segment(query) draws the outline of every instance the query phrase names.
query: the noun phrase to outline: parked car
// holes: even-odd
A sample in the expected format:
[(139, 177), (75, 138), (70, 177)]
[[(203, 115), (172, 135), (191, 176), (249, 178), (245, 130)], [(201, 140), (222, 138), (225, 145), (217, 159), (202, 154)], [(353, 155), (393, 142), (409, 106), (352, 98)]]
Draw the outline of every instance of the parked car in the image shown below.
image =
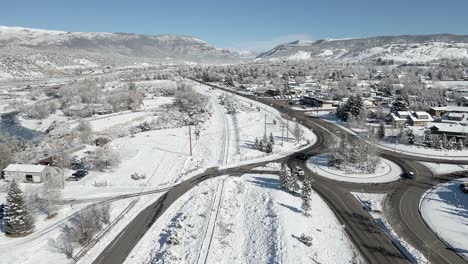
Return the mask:
[(400, 175), (402, 178), (414, 179), (415, 177), (415, 173), (411, 171), (409, 172), (405, 172)]
[(463, 182), (465, 183), (460, 183), (460, 188), (462, 192), (467, 193), (468, 193), (468, 182)]
[(82, 178), (88, 174), (88, 171), (86, 170), (78, 170), (72, 174), (68, 179), (70, 181), (78, 181), (82, 179)]

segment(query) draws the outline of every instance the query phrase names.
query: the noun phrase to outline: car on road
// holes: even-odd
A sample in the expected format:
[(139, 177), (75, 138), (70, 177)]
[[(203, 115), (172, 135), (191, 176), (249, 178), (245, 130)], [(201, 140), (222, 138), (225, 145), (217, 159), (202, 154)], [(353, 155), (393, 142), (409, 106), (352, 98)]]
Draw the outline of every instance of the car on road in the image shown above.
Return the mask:
[(88, 171), (86, 170), (78, 170), (72, 174), (68, 179), (70, 181), (78, 181), (80, 180), (88, 174)]
[(468, 182), (463, 182), (465, 183), (460, 183), (460, 190), (465, 193), (468, 193)]
[(306, 154), (302, 153), (297, 153), (295, 156), (296, 159), (302, 160), (306, 160), (308, 158)]
[(304, 176), (305, 174), (305, 173), (301, 167), (300, 166), (296, 166), (294, 170), (299, 176)]
[(415, 177), (415, 173), (411, 171), (407, 172), (405, 172), (400, 175), (402, 178), (414, 179)]

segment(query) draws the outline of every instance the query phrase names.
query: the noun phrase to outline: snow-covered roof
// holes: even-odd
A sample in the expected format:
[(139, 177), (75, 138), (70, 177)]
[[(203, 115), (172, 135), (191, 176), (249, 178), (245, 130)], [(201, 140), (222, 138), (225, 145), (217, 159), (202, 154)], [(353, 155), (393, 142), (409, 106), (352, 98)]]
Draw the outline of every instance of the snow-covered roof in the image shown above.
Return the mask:
[(468, 107), (458, 106), (447, 106), (446, 109), (447, 112), (467, 112), (468, 114)]
[(439, 111), (443, 111), (447, 110), (447, 107), (443, 106), (445, 107), (431, 107), (432, 110)]
[(406, 111), (399, 111), (397, 112), (398, 116), (402, 117), (400, 116), (406, 116), (410, 115), (410, 112)]
[(414, 113), (418, 116), (425, 116), (430, 115), (426, 112), (422, 111), (418, 111)]
[(43, 172), (46, 167), (47, 166), (41, 165), (21, 164), (10, 164), (2, 171), (7, 172), (24, 172), (39, 173)]
[(435, 128), (440, 132), (445, 132), (458, 133), (467, 134), (468, 132), (468, 127), (455, 123), (432, 123), (434, 124), (430, 127), (432, 128), (434, 127)]
[(391, 113), (391, 116), (393, 120), (398, 121), (405, 121), (406, 119), (407, 118), (402, 118), (398, 116), (393, 113)]
[(455, 113), (453, 112), (448, 114), (449, 117), (454, 117), (461, 118), (465, 115), (462, 113)]

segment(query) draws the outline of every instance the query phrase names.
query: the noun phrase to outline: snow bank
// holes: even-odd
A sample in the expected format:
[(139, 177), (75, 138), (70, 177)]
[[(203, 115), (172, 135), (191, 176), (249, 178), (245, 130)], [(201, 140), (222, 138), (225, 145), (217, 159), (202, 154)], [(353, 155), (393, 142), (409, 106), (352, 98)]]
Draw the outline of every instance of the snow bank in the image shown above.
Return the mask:
[(460, 190), (460, 183), (468, 181), (468, 178), (465, 178), (438, 185), (436, 187), (427, 191), (423, 196), (420, 203), (420, 210), (422, 218), (431, 229), (440, 238), (444, 241), (456, 252), (468, 260), (468, 201), (468, 194), (464, 193)]
[[(165, 263), (169, 261), (176, 263), (197, 263), (206, 259), (208, 263), (302, 263), (306, 260), (311, 260), (317, 263), (349, 263), (359, 258), (348, 237), (328, 206), (317, 194), (313, 193), (311, 200), (313, 210), (310, 217), (303, 216), (301, 210), (301, 198), (290, 194), (281, 189), (277, 175), (248, 174), (238, 178), (217, 178), (203, 182), (196, 188), (187, 193), (172, 206), (154, 225), (127, 258), (126, 263)], [(312, 237), (312, 245), (308, 247), (298, 240), (302, 233)], [(170, 237), (178, 239), (178, 244), (169, 244)]]

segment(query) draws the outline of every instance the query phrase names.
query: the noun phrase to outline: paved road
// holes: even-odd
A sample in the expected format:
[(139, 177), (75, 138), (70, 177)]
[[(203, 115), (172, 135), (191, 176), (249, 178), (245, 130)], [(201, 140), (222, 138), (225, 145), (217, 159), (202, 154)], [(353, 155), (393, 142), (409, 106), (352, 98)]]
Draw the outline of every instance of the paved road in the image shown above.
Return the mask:
[[(150, 229), (152, 225), (175, 201), (188, 191), (202, 182), (208, 179), (224, 175), (239, 176), (250, 172), (253, 168), (264, 165), (273, 161), (255, 163), (234, 168), (219, 170), (215, 168), (208, 169), (203, 173), (189, 179), (174, 186), (156, 201), (138, 214), (116, 237), (101, 253), (93, 263), (106, 264), (114, 264), (123, 263), (132, 250), (143, 236)], [(276, 162), (283, 162), (285, 158), (276, 160)], [(253, 171), (256, 173), (266, 173), (261, 171)]]
[[(317, 176), (306, 168), (306, 173), (315, 180), (314, 188), (330, 206), (342, 223), (346, 224), (346, 230), (355, 244), (369, 263), (387, 263), (406, 262), (398, 251), (376, 226), (374, 222), (368, 220), (370, 216), (349, 192), (354, 191), (388, 193), (388, 217), (391, 224), (398, 234), (422, 253), (433, 263), (468, 263), (446, 246), (427, 226), (422, 219), (419, 212), (419, 203), (423, 193), (435, 185), (458, 178), (467, 176), (465, 175), (453, 174), (442, 176), (436, 176), (418, 161), (439, 163), (458, 164), (468, 164), (468, 160), (443, 159), (398, 153), (387, 149), (381, 149), (381, 156), (394, 162), (401, 166), (404, 171), (414, 171), (417, 179), (409, 180), (402, 179), (396, 182), (383, 184), (363, 184), (339, 182)], [(238, 94), (274, 107), (288, 118), (294, 118), (313, 131), (318, 136), (320, 147), (316, 146), (314, 150), (307, 150), (313, 154), (326, 153), (327, 140), (331, 140), (331, 133), (339, 136), (344, 133), (353, 137), (349, 132), (336, 125), (326, 121), (304, 115), (302, 111), (293, 111), (285, 101), (254, 97), (237, 93)], [(290, 158), (288, 162), (292, 166), (305, 163)], [(231, 92), (221, 87), (211, 86), (216, 88)]]
[[(315, 175), (311, 172), (306, 170), (308, 176), (315, 180), (314, 189), (321, 195), (345, 226), (345, 230), (368, 263), (404, 263), (408, 262), (391, 242), (376, 225), (370, 216), (349, 192), (354, 190), (389, 193), (390, 219), (397, 232), (421, 252), (427, 252), (427, 245), (431, 245), (431, 252), (430, 260), (434, 263), (466, 263), (458, 255), (447, 249), (443, 244), (425, 225), (418, 213), (418, 205), (422, 193), (433, 185), (447, 179), (434, 177), (428, 169), (415, 161), (424, 161), (446, 163), (468, 164), (467, 161), (444, 160), (405, 155), (389, 151), (383, 149), (382, 156), (395, 162), (407, 171), (415, 171), (417, 176), (415, 180), (403, 180), (386, 184), (362, 184), (338, 182)], [(165, 211), (175, 201), (189, 190), (204, 180), (223, 175), (241, 175), (249, 172), (252, 168), (263, 165), (268, 162), (259, 163), (222, 170), (210, 169), (205, 172), (175, 186), (151, 205), (140, 212), (120, 234), (114, 239), (93, 263), (123, 263), (131, 251), (152, 225)], [(308, 117), (297, 111), (291, 110), (285, 102), (271, 100), (238, 94), (266, 104), (278, 109), (287, 118), (294, 118), (313, 131), (317, 136), (316, 144), (305, 151), (315, 154), (326, 152), (327, 141), (333, 137), (329, 136), (341, 128), (324, 121)], [(276, 161), (286, 161), (292, 166), (299, 164), (303, 165), (304, 161), (300, 161), (290, 157)], [(228, 92), (233, 91), (210, 85)]]

